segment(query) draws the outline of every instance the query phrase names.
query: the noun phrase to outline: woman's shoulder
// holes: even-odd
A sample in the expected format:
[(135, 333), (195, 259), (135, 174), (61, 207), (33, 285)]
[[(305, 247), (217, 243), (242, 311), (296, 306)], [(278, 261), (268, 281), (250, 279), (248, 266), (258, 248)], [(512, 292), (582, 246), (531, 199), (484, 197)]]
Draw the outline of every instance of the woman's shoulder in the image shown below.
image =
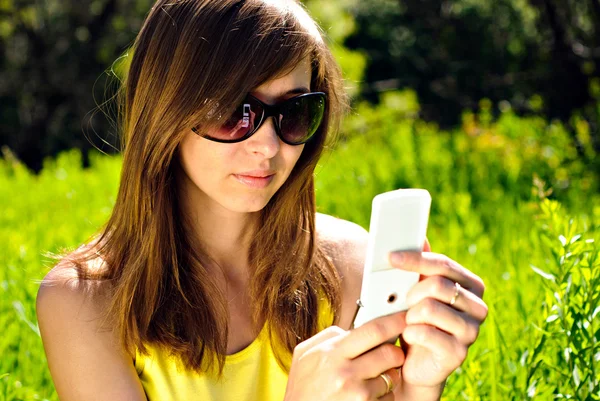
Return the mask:
[(112, 331), (110, 324), (105, 318), (105, 312), (109, 304), (111, 287), (108, 280), (94, 279), (94, 276), (100, 275), (105, 268), (105, 264), (99, 256), (87, 261), (72, 257), (84, 248), (82, 247), (63, 258), (48, 272), (40, 283), (36, 299), (36, 311), (40, 328), (47, 327), (52, 329), (48, 331), (47, 339), (53, 341), (52, 333), (55, 329), (64, 330), (92, 329), (96, 332), (108, 333)]
[[(105, 268), (105, 264), (99, 256), (87, 261), (77, 258), (72, 258), (75, 253), (71, 253), (62, 259), (48, 272), (40, 283), (36, 302), (42, 306), (47, 304), (62, 303), (82, 305), (88, 309), (103, 310), (108, 300), (109, 288), (109, 282), (105, 280), (101, 280), (93, 279), (93, 276), (99, 276)], [(82, 247), (75, 252), (82, 250)]]
[(104, 317), (103, 313), (108, 305), (110, 288), (108, 281), (98, 280), (90, 278), (90, 274), (97, 273), (102, 269), (102, 263), (98, 258), (87, 262), (75, 264), (67, 257), (60, 261), (48, 272), (40, 283), (36, 299), (36, 311), (40, 325), (51, 324), (63, 325), (67, 327), (74, 327), (79, 324), (92, 325), (99, 330), (105, 330), (109, 329), (105, 322), (101, 323)]
[[(110, 324), (105, 319), (105, 313), (108, 302), (108, 281), (82, 279), (81, 267), (77, 267), (64, 259), (46, 274), (40, 285), (36, 300), (36, 310), (40, 332), (54, 384), (61, 400), (89, 399), (140, 400), (145, 399), (143, 391), (135, 370), (131, 353), (125, 351)], [(87, 269), (100, 269), (98, 260), (87, 263)]]
[(316, 222), (317, 238), (326, 246), (337, 253), (343, 252), (345, 255), (348, 251), (352, 254), (356, 253), (360, 253), (365, 250), (368, 238), (368, 232), (364, 228), (357, 224), (346, 220), (322, 213), (316, 213)]
[(321, 248), (331, 260), (340, 275), (342, 283), (342, 311), (338, 325), (346, 330), (350, 327), (356, 308), (356, 301), (359, 297), (362, 283), (363, 268), (368, 238), (368, 232), (358, 224), (325, 214), (316, 213), (316, 221), (317, 239)]

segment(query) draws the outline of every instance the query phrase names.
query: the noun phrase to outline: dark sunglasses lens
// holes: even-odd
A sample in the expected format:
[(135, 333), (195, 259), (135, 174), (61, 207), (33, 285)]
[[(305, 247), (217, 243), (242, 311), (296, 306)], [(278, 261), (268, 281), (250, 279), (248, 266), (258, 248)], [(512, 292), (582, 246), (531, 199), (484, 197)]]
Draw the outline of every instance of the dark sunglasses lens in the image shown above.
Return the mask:
[(248, 133), (253, 131), (255, 127), (259, 122), (263, 112), (263, 109), (260, 104), (252, 99), (247, 98), (237, 107), (233, 113), (223, 124), (220, 128), (211, 133), (211, 136), (218, 140), (225, 141), (235, 141), (245, 137)]
[(319, 127), (323, 118), (325, 107), (325, 96), (316, 94), (303, 96), (291, 99), (283, 104), (280, 110), (283, 117), (280, 122), (281, 134), (288, 143), (295, 144), (300, 144), (306, 142), (312, 137)]

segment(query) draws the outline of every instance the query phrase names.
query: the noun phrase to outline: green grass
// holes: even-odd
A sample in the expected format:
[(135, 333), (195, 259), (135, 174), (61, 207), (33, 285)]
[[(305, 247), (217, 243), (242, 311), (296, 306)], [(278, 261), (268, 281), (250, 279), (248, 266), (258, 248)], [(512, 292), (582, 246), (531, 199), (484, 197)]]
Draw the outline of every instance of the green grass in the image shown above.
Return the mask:
[[(325, 155), (317, 170), (317, 197), (319, 210), (368, 226), (371, 198), (379, 192), (404, 187), (428, 188), (432, 195), (432, 212), (428, 234), (434, 252), (444, 253), (481, 276), (487, 284), (485, 299), (491, 309), (477, 342), (471, 347), (467, 361), (450, 377), (443, 400), (508, 400), (569, 398), (580, 400), (599, 400), (600, 342), (599, 276), (600, 264), (598, 256), (600, 201), (597, 178), (575, 158), (567, 134), (558, 124), (549, 124), (536, 118), (523, 119), (507, 113), (493, 123), (480, 116), (466, 115), (463, 129), (444, 133), (432, 125), (405, 116), (401, 109), (411, 108), (405, 94), (390, 94), (377, 110), (363, 105), (345, 122), (344, 136), (333, 153)], [(81, 170), (79, 154), (73, 150), (47, 162), (42, 174), (35, 177), (19, 164), (0, 158), (0, 386), (0, 400), (57, 399), (49, 374), (35, 318), (35, 297), (39, 281), (51, 264), (43, 253), (72, 249), (90, 237), (108, 218), (118, 187), (121, 158), (93, 155), (91, 169)], [(544, 200), (542, 180), (553, 188), (552, 201)]]
[(40, 176), (34, 176), (19, 164), (0, 163), (0, 267), (0, 367), (0, 375), (7, 373), (0, 381), (0, 400), (43, 399), (56, 400), (37, 326), (35, 311), (35, 298), (39, 281), (51, 265), (51, 261), (42, 255), (46, 252), (58, 252), (64, 247), (72, 248), (92, 234), (107, 218), (114, 201), (118, 184), (119, 160), (105, 157), (94, 157), (94, 167), (90, 170), (79, 169), (80, 157), (76, 151), (61, 155), (56, 161), (49, 161)]

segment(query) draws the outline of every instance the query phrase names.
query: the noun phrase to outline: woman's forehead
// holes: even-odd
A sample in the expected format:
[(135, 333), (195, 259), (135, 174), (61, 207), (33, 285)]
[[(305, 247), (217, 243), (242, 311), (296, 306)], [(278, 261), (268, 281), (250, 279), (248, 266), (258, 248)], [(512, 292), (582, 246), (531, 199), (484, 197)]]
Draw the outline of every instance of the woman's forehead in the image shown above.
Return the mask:
[(308, 59), (304, 59), (291, 71), (285, 75), (268, 81), (257, 87), (252, 90), (251, 94), (261, 100), (270, 103), (274, 103), (282, 99), (291, 97), (298, 94), (310, 92), (311, 80), (311, 68)]

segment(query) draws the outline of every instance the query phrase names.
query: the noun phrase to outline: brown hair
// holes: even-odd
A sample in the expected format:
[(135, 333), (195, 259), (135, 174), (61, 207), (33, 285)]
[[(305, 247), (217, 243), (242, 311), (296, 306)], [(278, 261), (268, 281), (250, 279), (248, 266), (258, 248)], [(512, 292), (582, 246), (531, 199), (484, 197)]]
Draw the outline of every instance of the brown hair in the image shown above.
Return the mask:
[[(317, 333), (318, 300), (324, 296), (334, 312), (334, 323), (338, 318), (341, 294), (339, 276), (317, 241), (315, 227), (316, 208), (313, 172), (324, 147), (338, 129), (341, 117), (347, 106), (340, 71), (314, 22), (299, 3), (293, 0), (158, 0), (151, 10), (132, 48), (131, 63), (122, 89), (120, 126), (124, 151), (120, 186), (112, 215), (95, 240), (64, 257), (62, 262), (77, 267), (80, 278), (87, 280), (109, 280), (111, 289), (106, 314), (126, 350), (146, 353), (145, 344), (163, 345), (178, 357), (186, 369), (207, 371), (216, 366), (221, 374), (225, 361), (228, 328), (226, 301), (202, 263), (206, 256), (194, 241), (176, 198), (177, 148), (189, 127), (216, 126), (248, 92), (268, 80), (284, 75), (307, 56), (312, 62), (311, 90), (327, 93), (326, 113), (320, 131), (305, 147), (289, 178), (260, 213), (260, 224), (250, 248), (251, 283), (254, 323), (268, 322), (271, 339), (279, 342), (290, 355), (295, 345)], [(92, 271), (83, 267), (98, 256), (104, 262), (103, 269)], [(276, 351), (278, 361), (286, 369), (286, 356)]]

